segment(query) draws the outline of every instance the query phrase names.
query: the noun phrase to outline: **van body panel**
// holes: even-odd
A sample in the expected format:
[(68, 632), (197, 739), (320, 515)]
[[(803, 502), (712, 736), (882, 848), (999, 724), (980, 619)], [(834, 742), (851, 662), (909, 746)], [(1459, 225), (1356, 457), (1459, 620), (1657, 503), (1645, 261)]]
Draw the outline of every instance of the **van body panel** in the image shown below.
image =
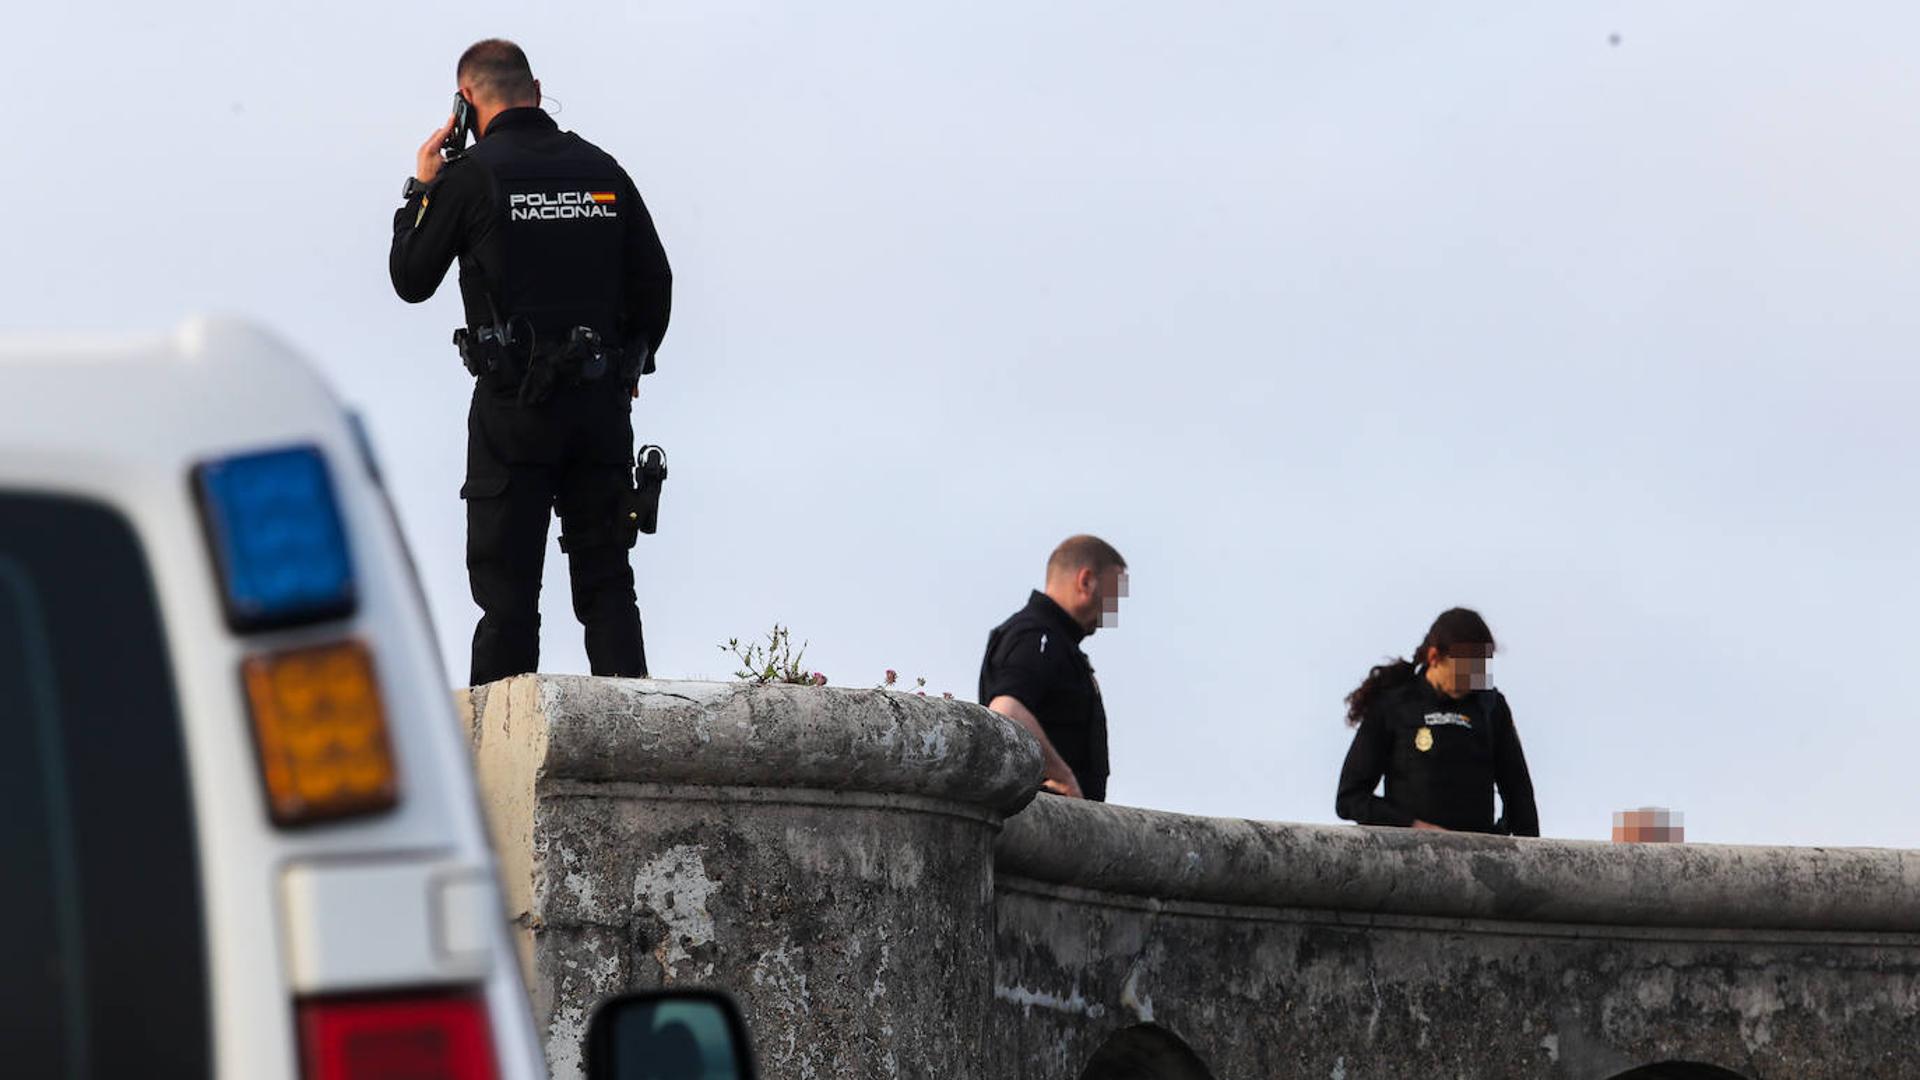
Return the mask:
[[(281, 341), (242, 324), (216, 320), (191, 323), (175, 335), (128, 339), (0, 341), (0, 492), (57, 494), (109, 507), (129, 522), (151, 570), (186, 750), (203, 909), (215, 1076), (253, 1079), (297, 1076), (294, 994), (302, 988), (346, 992), (396, 986), (401, 952), (413, 958), (426, 982), (479, 980), (489, 1001), (502, 1078), (542, 1077), (545, 1071), (509, 937), (465, 742), (405, 548), (347, 412), (316, 373)], [(331, 472), (358, 585), (358, 609), (348, 618), (241, 636), (227, 628), (216, 568), (189, 482), (194, 465), (222, 457), (297, 445), (318, 447)], [(392, 811), (296, 828), (271, 825), (251, 738), (240, 664), (248, 655), (355, 638), (372, 649), (399, 776), (400, 801)], [(383, 968), (338, 935), (338, 913), (354, 906), (352, 880), (391, 897), (406, 893), (408, 912), (442, 913), (463, 956), (429, 956), (425, 944), (434, 928), (368, 927), (386, 941), (405, 933), (421, 934)], [(397, 876), (335, 876), (323, 869), (383, 862), (417, 867)], [(475, 905), (491, 905), (492, 917), (476, 928)], [(476, 939), (485, 941), (485, 964), (473, 956)]]

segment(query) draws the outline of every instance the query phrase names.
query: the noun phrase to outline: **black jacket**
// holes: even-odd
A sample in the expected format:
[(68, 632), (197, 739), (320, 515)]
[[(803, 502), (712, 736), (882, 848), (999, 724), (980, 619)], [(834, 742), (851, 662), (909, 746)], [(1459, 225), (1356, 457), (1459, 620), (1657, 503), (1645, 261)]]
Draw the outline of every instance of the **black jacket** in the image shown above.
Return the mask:
[(671, 272), (653, 222), (630, 178), (612, 157), (572, 133), (562, 132), (546, 112), (531, 107), (501, 111), (466, 155), (445, 165), (424, 197), (412, 200), (395, 214), (389, 273), (398, 296), (413, 304), (432, 296), (457, 256), (467, 326), (477, 328), (519, 317), (543, 340), (558, 341), (575, 325), (591, 326), (607, 340), (628, 347), (642, 341), (656, 352), (667, 329), (671, 300)]
[(1088, 633), (1048, 596), (1035, 590), (1026, 606), (991, 631), (979, 675), (978, 700), (984, 706), (1000, 695), (1012, 696), (1033, 713), (1055, 750), (1072, 771), (1086, 798), (1101, 802), (1105, 797), (1109, 770), (1106, 714), (1093, 668), (1079, 646)]
[[(1474, 691), (1458, 699), (1443, 696), (1422, 677), (1414, 676), (1380, 688), (1358, 727), (1340, 775), (1335, 809), (1340, 817), (1362, 824), (1409, 826), (1417, 819), (1453, 830), (1538, 836), (1539, 822), (1529, 772), (1508, 704), (1497, 690)], [(1495, 820), (1494, 795), (1497, 787), (1504, 815)], [(1384, 775), (1386, 784), (1384, 797), (1373, 794)]]

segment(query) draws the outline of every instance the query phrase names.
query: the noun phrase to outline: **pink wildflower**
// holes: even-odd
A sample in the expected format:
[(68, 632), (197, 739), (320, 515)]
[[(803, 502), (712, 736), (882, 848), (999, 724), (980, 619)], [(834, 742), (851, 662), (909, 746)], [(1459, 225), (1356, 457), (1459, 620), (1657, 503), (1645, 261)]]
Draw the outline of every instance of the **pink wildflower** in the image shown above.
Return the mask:
[(825, 686), (828, 680), (826, 675), (819, 672), (814, 672), (812, 681), (814, 686)]
[(886, 669), (884, 677), (884, 685), (889, 686), (893, 686), (896, 682), (898, 677), (896, 671), (892, 669)]

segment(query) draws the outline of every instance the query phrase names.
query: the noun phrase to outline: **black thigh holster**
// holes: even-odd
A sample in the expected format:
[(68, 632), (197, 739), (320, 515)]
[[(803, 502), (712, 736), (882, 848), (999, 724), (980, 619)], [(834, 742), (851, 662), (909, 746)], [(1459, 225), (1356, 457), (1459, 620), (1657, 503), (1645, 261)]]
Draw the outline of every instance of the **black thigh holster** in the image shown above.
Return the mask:
[(661, 491), (668, 474), (665, 451), (659, 445), (648, 444), (640, 447), (636, 454), (635, 484), (633, 496), (628, 508), (629, 547), (636, 541), (639, 533), (651, 535), (656, 532)]
[(667, 475), (666, 457), (663, 448), (648, 443), (637, 450), (633, 487), (621, 494), (614, 518), (602, 526), (579, 529), (559, 537), (559, 547), (565, 552), (606, 544), (616, 544), (625, 549), (634, 548), (639, 535), (656, 533), (660, 494)]

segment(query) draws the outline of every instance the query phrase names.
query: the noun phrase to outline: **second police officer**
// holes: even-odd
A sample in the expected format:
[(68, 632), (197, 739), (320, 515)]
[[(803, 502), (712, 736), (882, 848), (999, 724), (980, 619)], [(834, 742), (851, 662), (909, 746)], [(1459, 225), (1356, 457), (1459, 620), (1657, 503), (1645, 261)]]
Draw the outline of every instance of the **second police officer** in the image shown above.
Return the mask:
[[(629, 176), (610, 155), (557, 125), (540, 107), (540, 87), (522, 50), (511, 42), (491, 38), (469, 47), (458, 63), (455, 115), (421, 147), (394, 224), (389, 273), (398, 296), (413, 304), (431, 297), (457, 257), (466, 326), (455, 334), (462, 359), (476, 378), (468, 422), (468, 462), (461, 494), (467, 505), (467, 562), (473, 598), (483, 613), (473, 635), (471, 685), (537, 670), (539, 595), (550, 516), (557, 513), (570, 570), (574, 612), (584, 627), (588, 659), (594, 675), (644, 676), (647, 670), (629, 553), (635, 535), (632, 399), (666, 331), (670, 311), (671, 272), (655, 227)], [(459, 151), (469, 122), (477, 140), (470, 151)]]
[[(1347, 698), (1349, 725), (1357, 728), (1337, 784), (1336, 813), (1359, 824), (1539, 836), (1539, 820), (1529, 771), (1508, 701), (1488, 680), (1486, 667), (1496, 645), (1484, 618), (1470, 609), (1452, 608), (1437, 617), (1410, 658), (1377, 665)], [(1503, 813), (1496, 818), (1494, 804), (1497, 791)], [(1385, 795), (1374, 794), (1384, 777)]]
[(1026, 605), (990, 632), (979, 675), (979, 702), (1020, 724), (1035, 738), (1043, 755), (1043, 789), (1070, 797), (1105, 801), (1109, 769), (1107, 718), (1098, 682), (1080, 643), (1100, 627), (1117, 625), (1119, 600), (1128, 594), (1127, 564), (1115, 548), (1098, 537), (1081, 534), (1061, 542), (1047, 560), (1044, 590), (1032, 592)]

